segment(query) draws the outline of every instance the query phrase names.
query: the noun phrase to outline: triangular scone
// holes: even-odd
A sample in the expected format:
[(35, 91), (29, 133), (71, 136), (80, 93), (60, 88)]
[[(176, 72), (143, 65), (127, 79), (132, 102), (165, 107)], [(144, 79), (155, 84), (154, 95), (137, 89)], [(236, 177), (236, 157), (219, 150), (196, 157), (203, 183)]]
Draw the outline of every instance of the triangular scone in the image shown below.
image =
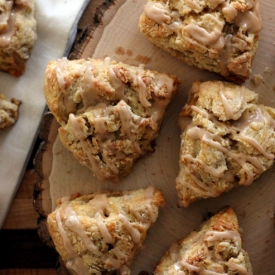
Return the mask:
[(34, 16), (35, 2), (34, 0), (23, 1), (21, 0), (0, 0), (0, 13), (1, 17), (0, 24), (0, 70), (17, 77), (21, 76), (25, 71), (27, 63), (31, 55), (37, 39), (37, 35), (36, 20)]
[(145, 37), (157, 46), (168, 52), (173, 56), (186, 63), (201, 69), (205, 69), (220, 74), (226, 78), (234, 81), (238, 83), (242, 83), (249, 78), (251, 71), (253, 60), (258, 47), (259, 34), (262, 27), (262, 21), (259, 11), (260, 9), (259, 0), (251, 0), (247, 1), (241, 0), (221, 0), (217, 1), (199, 0), (167, 1), (169, 0), (148, 0), (143, 13), (140, 17), (139, 24), (140, 31), (145, 35)]
[(244, 249), (237, 218), (232, 208), (228, 208), (221, 211), (202, 224), (200, 228), (196, 231), (191, 232), (187, 237), (173, 244), (168, 251), (164, 255), (154, 271), (154, 275), (194, 275), (231, 275), (235, 274), (248, 275), (253, 275), (252, 268), (248, 254)]
[(192, 202), (203, 198), (216, 197), (236, 186), (243, 185), (249, 185), (265, 171), (271, 167), (274, 161), (275, 149), (275, 109), (257, 103), (258, 97), (256, 93), (242, 86), (235, 85), (231, 83), (218, 81), (195, 82), (190, 92), (189, 98), (180, 115), (180, 121), (182, 130), (179, 166), (179, 173), (175, 183), (179, 198), (179, 204), (186, 207)]
[(47, 67), (45, 75), (45, 95), (48, 106), (61, 126), (59, 132), (62, 143), (68, 148), (81, 163), (91, 169), (99, 180), (117, 179), (128, 174), (136, 160), (147, 153), (153, 151), (152, 144), (158, 134), (166, 109), (176, 92), (180, 82), (175, 76), (144, 69), (142, 66), (137, 67), (115, 62), (107, 58), (105, 60), (85, 59), (71, 61), (64, 59), (50, 62)]
[(52, 238), (56, 248), (69, 270), (76, 274), (82, 275), (87, 274), (108, 274), (117, 269), (121, 275), (130, 274), (130, 266), (134, 258), (141, 248), (148, 229), (157, 220), (159, 208), (164, 206), (165, 202), (165, 198), (161, 192), (151, 186), (146, 189), (142, 189), (130, 191), (108, 193), (97, 193), (74, 198), (63, 198), (58, 201), (56, 210), (48, 215), (47, 221), (49, 232)]

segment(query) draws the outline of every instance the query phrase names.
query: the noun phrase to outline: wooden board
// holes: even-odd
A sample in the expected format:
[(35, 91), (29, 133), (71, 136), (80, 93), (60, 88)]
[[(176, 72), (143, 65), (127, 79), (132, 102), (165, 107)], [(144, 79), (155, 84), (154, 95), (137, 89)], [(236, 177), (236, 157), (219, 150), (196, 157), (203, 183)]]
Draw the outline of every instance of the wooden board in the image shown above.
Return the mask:
[[(251, 257), (254, 273), (269, 275), (275, 274), (275, 267), (273, 260), (275, 256), (274, 201), (275, 191), (274, 178), (275, 170), (274, 166), (257, 180), (250, 187), (240, 187), (218, 198), (205, 200), (197, 202), (184, 209), (177, 207), (177, 197), (175, 187), (175, 181), (178, 171), (178, 158), (180, 141), (177, 121), (179, 113), (187, 99), (187, 92), (195, 80), (202, 80), (221, 79), (217, 75), (191, 67), (180, 62), (151, 44), (138, 30), (138, 19), (143, 10), (146, 0), (118, 0), (106, 2), (97, 12), (97, 21), (87, 27), (69, 57), (72, 59), (89, 57), (102, 58), (109, 56), (113, 59), (133, 65), (145, 64), (147, 68), (175, 74), (183, 81), (178, 93), (169, 107), (158, 138), (155, 152), (151, 155), (143, 158), (136, 164), (131, 174), (116, 184), (106, 182), (102, 183), (97, 180), (88, 169), (80, 165), (68, 151), (62, 146), (57, 135), (58, 125), (49, 113), (45, 118), (45, 125), (42, 137), (45, 141), (36, 161), (41, 180), (38, 190), (43, 190), (36, 201), (39, 210), (44, 217), (55, 207), (55, 202), (57, 198), (77, 192), (84, 194), (101, 189), (121, 190), (138, 188), (153, 185), (164, 192), (167, 202), (166, 206), (161, 210), (158, 220), (151, 230), (144, 244), (144, 248), (138, 255), (132, 266), (132, 274), (137, 274), (142, 271), (152, 272), (158, 261), (171, 244), (196, 228), (208, 214), (216, 212), (226, 205), (232, 206), (238, 215), (240, 224), (244, 231), (244, 237), (247, 249)], [(259, 93), (259, 102), (275, 108), (275, 69), (274, 58), (275, 22), (273, 18), (275, 7), (272, 0), (261, 1), (261, 14), (263, 18), (264, 26), (261, 35), (259, 49), (255, 59), (251, 79), (246, 82), (246, 86)], [(262, 80), (257, 86), (253, 80), (255, 75), (262, 75)]]

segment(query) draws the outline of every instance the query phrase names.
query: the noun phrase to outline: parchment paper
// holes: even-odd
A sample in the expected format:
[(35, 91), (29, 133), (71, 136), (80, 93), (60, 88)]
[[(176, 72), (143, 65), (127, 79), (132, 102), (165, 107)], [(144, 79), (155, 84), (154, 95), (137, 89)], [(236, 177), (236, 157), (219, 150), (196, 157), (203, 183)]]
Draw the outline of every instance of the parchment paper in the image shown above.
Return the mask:
[(50, 60), (66, 56), (72, 45), (73, 40), (75, 36), (77, 23), (89, 0), (57, 0), (35, 0), (35, 17), (37, 21), (37, 34), (38, 36), (35, 47), (28, 62), (26, 71), (23, 76), (16, 78), (0, 71), (0, 93), (4, 94), (8, 99), (14, 97), (22, 101), (20, 108), (20, 114), (18, 122), (10, 128), (0, 132), (0, 229), (3, 223), (13, 198), (16, 192), (28, 160), (34, 142), (36, 138), (39, 125), (44, 111), (46, 107), (43, 91), (44, 72), (47, 64)]
[[(194, 81), (201, 80), (220, 79), (217, 75), (185, 65), (153, 45), (138, 31), (138, 19), (142, 12), (146, 0), (118, 0), (117, 3), (124, 2), (105, 27), (102, 35), (97, 41), (95, 50), (85, 49), (85, 57), (92, 56), (96, 58), (103, 58), (108, 55), (113, 59), (135, 65), (145, 63), (147, 68), (175, 74), (183, 81), (178, 93), (169, 106), (159, 136), (156, 141), (157, 145), (153, 154), (141, 159), (136, 164), (131, 174), (123, 179), (117, 184), (99, 182), (86, 167), (81, 166), (63, 146), (57, 137), (53, 150), (53, 164), (50, 179), (52, 205), (55, 209), (55, 202), (57, 198), (77, 192), (84, 194), (101, 189), (122, 190), (131, 190), (152, 185), (163, 191), (167, 201), (166, 206), (160, 211), (158, 220), (149, 231), (143, 250), (139, 253), (132, 266), (132, 274), (136, 275), (143, 270), (151, 273), (162, 256), (172, 243), (184, 237), (191, 231), (197, 228), (209, 212), (215, 213), (227, 205), (232, 206), (238, 216), (240, 225), (243, 229), (246, 248), (250, 255), (255, 275), (275, 275), (275, 242), (274, 209), (275, 199), (275, 171), (274, 166), (267, 171), (250, 186), (246, 187), (239, 187), (232, 191), (217, 198), (199, 201), (192, 204), (187, 208), (178, 208), (175, 186), (175, 179), (178, 173), (180, 134), (177, 122), (180, 111), (187, 99), (187, 93)], [(274, 0), (260, 1), (263, 21), (263, 27), (260, 37), (259, 48), (253, 66), (251, 77), (244, 85), (259, 93), (259, 102), (275, 108), (275, 21), (274, 17), (275, 11)], [(263, 78), (257, 86), (252, 80), (256, 74)]]

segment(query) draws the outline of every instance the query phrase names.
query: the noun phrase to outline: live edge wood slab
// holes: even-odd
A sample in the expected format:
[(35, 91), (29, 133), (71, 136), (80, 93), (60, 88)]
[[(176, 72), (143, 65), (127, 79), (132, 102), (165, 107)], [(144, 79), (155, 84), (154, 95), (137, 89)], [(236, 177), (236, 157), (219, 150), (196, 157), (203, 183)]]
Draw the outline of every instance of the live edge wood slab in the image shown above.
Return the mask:
[[(251, 257), (255, 274), (263, 274), (270, 275), (275, 274), (275, 267), (273, 261), (275, 253), (274, 222), (274, 196), (275, 192), (274, 179), (274, 166), (259, 179), (249, 187), (241, 187), (219, 198), (195, 203), (186, 209), (178, 209), (174, 182), (178, 171), (179, 130), (177, 124), (178, 115), (187, 99), (187, 92), (194, 81), (220, 79), (217, 75), (207, 72), (198, 70), (180, 62), (158, 49), (146, 40), (137, 30), (138, 17), (141, 13), (146, 0), (121, 0), (100, 2), (92, 0), (83, 16), (88, 22), (78, 38), (68, 58), (75, 59), (92, 57), (101, 58), (109, 56), (113, 59), (134, 65), (144, 64), (150, 69), (175, 74), (183, 80), (183, 84), (168, 110), (167, 115), (163, 123), (160, 135), (157, 140), (156, 150), (153, 154), (139, 161), (131, 175), (112, 189), (131, 189), (135, 186), (142, 187), (152, 184), (164, 191), (167, 198), (167, 206), (161, 211), (160, 216), (150, 234), (149, 240), (145, 244), (147, 250), (141, 251), (134, 265), (135, 275), (144, 270), (152, 272), (154, 266), (171, 243), (186, 235), (200, 224), (209, 212), (216, 212), (226, 205), (232, 206), (236, 212), (245, 234), (246, 247)], [(98, 188), (91, 174), (77, 163), (72, 156), (59, 145), (57, 131), (59, 126), (51, 113), (46, 113), (42, 123), (40, 137), (42, 141), (35, 158), (35, 168), (39, 178), (35, 187), (35, 207), (40, 216), (38, 227), (39, 236), (49, 248), (53, 246), (44, 221), (52, 209), (56, 199), (61, 193), (53, 183), (60, 182), (64, 192), (75, 191), (76, 185), (85, 179), (94, 186), (90, 187), (80, 185), (83, 192)], [(259, 93), (259, 101), (264, 104), (275, 108), (274, 92), (275, 82), (274, 51), (275, 25), (273, 17), (275, 10), (272, 0), (261, 1), (261, 14), (264, 20), (264, 27), (261, 34), (259, 50), (254, 61), (253, 73), (250, 80), (244, 85)], [(57, 270), (57, 274), (69, 274), (60, 259)], [(252, 77), (261, 75), (262, 81), (256, 84)], [(58, 163), (66, 158), (66, 163)], [(76, 184), (71, 183), (75, 180)]]

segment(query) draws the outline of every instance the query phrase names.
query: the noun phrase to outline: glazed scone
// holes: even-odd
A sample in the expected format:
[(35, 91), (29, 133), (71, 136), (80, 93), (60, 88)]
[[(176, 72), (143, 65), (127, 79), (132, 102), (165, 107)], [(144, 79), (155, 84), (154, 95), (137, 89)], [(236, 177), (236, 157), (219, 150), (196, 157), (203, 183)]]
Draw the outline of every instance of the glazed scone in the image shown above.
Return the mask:
[(47, 221), (49, 232), (52, 238), (56, 248), (69, 270), (74, 274), (112, 274), (117, 270), (119, 274), (123, 275), (130, 274), (130, 266), (136, 255), (140, 250), (145, 239), (148, 230), (157, 219), (159, 208), (164, 206), (165, 202), (165, 198), (161, 192), (151, 186), (146, 189), (141, 189), (132, 191), (96, 193), (75, 198), (63, 198), (58, 200), (56, 210), (48, 215)]
[(182, 0), (178, 1), (158, 0), (149, 0), (144, 8), (144, 13), (140, 16), (139, 25), (140, 31), (155, 45), (168, 52), (173, 56), (190, 65), (217, 73), (235, 82), (241, 83), (248, 79), (251, 72), (252, 62), (258, 46), (259, 35), (262, 25), (262, 20), (259, 14), (259, 0), (253, 0), (246, 1), (242, 0), (231, 0), (227, 1), (223, 0), (216, 1), (208, 0)]
[(192, 274), (203, 275), (207, 274), (212, 275), (217, 275), (221, 274), (226, 275), (233, 275), (237, 274), (246, 275), (253, 275), (252, 267), (248, 253), (244, 249), (244, 245), (242, 240), (241, 231), (238, 222), (237, 217), (232, 208), (228, 208), (221, 211), (202, 224), (198, 230), (192, 232), (187, 236), (172, 245), (162, 258), (154, 271), (154, 275), (194, 275)]
[(0, 70), (18, 77), (22, 75), (25, 71), (27, 62), (32, 52), (37, 37), (36, 30), (36, 21), (34, 17), (34, 0), (0, 0)]
[(63, 59), (50, 62), (46, 68), (44, 90), (47, 103), (52, 113), (60, 124), (59, 134), (62, 144), (71, 151), (79, 162), (89, 168), (99, 180), (117, 180), (123, 176), (129, 174), (136, 160), (146, 154), (153, 151), (153, 142), (157, 136), (167, 107), (176, 92), (181, 81), (174, 76), (145, 69), (141, 66), (137, 67), (115, 62), (107, 58), (103, 60), (93, 59), (71, 60)]
[(218, 197), (221, 193), (226, 192), (239, 185), (249, 185), (265, 171), (271, 167), (274, 161), (275, 151), (275, 109), (257, 103), (258, 95), (245, 87), (226, 82), (216, 81), (208, 81), (206, 82), (195, 82), (190, 90), (188, 103), (182, 109), (179, 120), (182, 128), (179, 167), (179, 172), (176, 182), (176, 188), (178, 193), (180, 206), (187, 206), (192, 202), (203, 198)]
[(10, 101), (6, 99), (6, 98), (4, 95), (0, 94), (0, 129), (7, 128), (11, 126), (17, 121), (19, 114), (19, 106), (21, 103), (21, 101), (17, 99), (12, 98)]

